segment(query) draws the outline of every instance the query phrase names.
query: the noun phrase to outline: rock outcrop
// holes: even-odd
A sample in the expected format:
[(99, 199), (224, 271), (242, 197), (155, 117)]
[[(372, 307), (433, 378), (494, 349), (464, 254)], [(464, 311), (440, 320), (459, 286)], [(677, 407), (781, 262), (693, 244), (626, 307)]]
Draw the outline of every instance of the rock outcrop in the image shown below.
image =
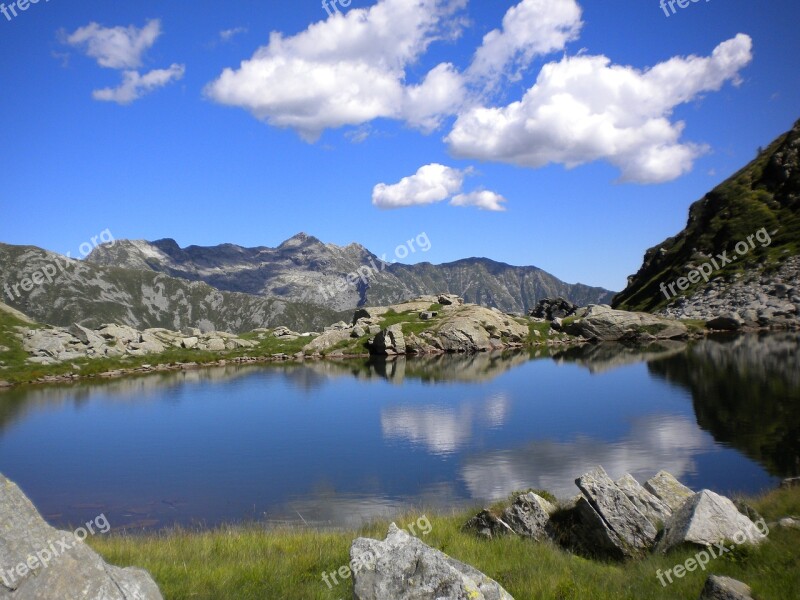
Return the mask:
[(146, 571), (135, 568), (120, 568), (108, 564), (75, 534), (59, 531), (47, 524), (17, 485), (0, 475), (0, 564), (4, 569), (0, 583), (0, 598), (27, 600), (67, 599), (80, 598), (84, 600), (162, 600), (162, 596), (156, 584)]
[(565, 326), (565, 331), (570, 334), (580, 336), (593, 341), (612, 341), (641, 338), (654, 339), (676, 339), (688, 337), (688, 330), (685, 325), (677, 321), (644, 313), (615, 310), (605, 305), (593, 305), (588, 307), (584, 313), (572, 323)]
[(384, 541), (365, 538), (359, 538), (354, 541), (350, 549), (351, 564), (354, 582), (354, 599), (360, 600), (513, 600), (512, 596), (496, 582), (477, 570), (431, 547), (392, 524)]
[(676, 478), (666, 471), (661, 471), (652, 478), (645, 482), (644, 488), (668, 506), (671, 511), (675, 511), (681, 508), (687, 500), (694, 495), (693, 491), (679, 482)]
[(571, 302), (562, 298), (546, 298), (539, 301), (535, 308), (529, 312), (529, 316), (540, 319), (551, 321), (557, 318), (562, 319), (569, 317), (575, 314), (579, 307)]
[(745, 584), (737, 580), (724, 576), (710, 575), (707, 580), (701, 593), (700, 600), (753, 600), (751, 588)]

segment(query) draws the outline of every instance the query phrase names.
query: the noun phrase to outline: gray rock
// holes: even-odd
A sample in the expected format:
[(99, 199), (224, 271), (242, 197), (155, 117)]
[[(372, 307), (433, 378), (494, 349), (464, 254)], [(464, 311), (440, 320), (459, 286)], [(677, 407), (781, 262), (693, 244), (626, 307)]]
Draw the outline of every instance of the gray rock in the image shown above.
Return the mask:
[(644, 484), (644, 488), (666, 504), (673, 512), (681, 508), (686, 501), (694, 495), (692, 490), (680, 483), (676, 478), (666, 471), (660, 471), (659, 473)]
[(333, 330), (331, 331), (327, 331), (312, 341), (304, 347), (304, 351), (317, 352), (323, 352), (343, 341), (350, 339), (350, 330)]
[[(29, 500), (13, 482), (0, 475), (0, 565), (6, 568), (0, 583), (0, 598), (13, 598), (17, 600), (81, 599), (88, 600), (163, 600), (158, 587), (146, 571), (134, 568), (120, 568), (106, 564), (90, 547), (70, 533), (57, 530), (47, 524)], [(7, 570), (27, 563), (34, 568), (15, 570), (13, 582)], [(60, 542), (71, 547), (65, 550)], [(50, 552), (55, 547), (57, 554)]]
[(364, 336), (367, 335), (367, 331), (362, 326), (358, 325), (357, 325), (355, 326), (354, 326), (351, 333), (351, 337), (354, 338), (359, 338)]
[(654, 545), (657, 533), (656, 528), (644, 514), (640, 512), (627, 496), (611, 479), (602, 467), (598, 467), (577, 479), (576, 484), (591, 505), (607, 525), (625, 544), (624, 552), (630, 556), (648, 549)]
[(737, 331), (741, 329), (744, 324), (744, 320), (737, 312), (731, 312), (719, 316), (706, 322), (706, 327), (713, 330), (728, 331)]
[(514, 600), (497, 582), (472, 567), (454, 559), (431, 547), (392, 524), (384, 541), (362, 538), (355, 539), (351, 547), (350, 553), (354, 584), (354, 600)]
[(788, 517), (783, 517), (778, 522), (778, 526), (783, 528), (796, 529), (800, 529), (800, 520)]
[(658, 544), (658, 551), (665, 552), (682, 544), (688, 543), (705, 546), (710, 546), (724, 540), (732, 540), (738, 544), (745, 542), (757, 544), (764, 540), (766, 536), (750, 519), (740, 513), (732, 501), (709, 490), (703, 490), (693, 496), (669, 518), (665, 526), (663, 537)]
[(498, 536), (509, 535), (515, 532), (508, 523), (488, 509), (484, 509), (465, 523), (463, 527), (464, 531), (472, 531), (485, 538), (492, 539)]
[(781, 488), (788, 489), (794, 487), (800, 487), (800, 477), (793, 477), (784, 479), (781, 483)]
[(530, 316), (551, 321), (557, 318), (562, 319), (574, 315), (579, 307), (563, 298), (558, 298), (546, 298), (539, 301), (536, 307), (529, 312)]
[(446, 294), (442, 295), (438, 295), (437, 302), (443, 306), (460, 305), (465, 304), (462, 298), (456, 295)]
[(183, 348), (188, 349), (193, 349), (197, 347), (199, 342), (198, 337), (191, 336), (193, 337), (187, 337), (182, 340), (182, 344)]
[(427, 321), (432, 319), (438, 316), (438, 312), (434, 311), (424, 311), (419, 314), (419, 316), (420, 320)]
[(401, 324), (395, 324), (380, 332), (375, 338), (371, 347), (372, 354), (387, 355), (402, 355), (406, 353), (406, 344)]
[(538, 540), (543, 539), (546, 535), (546, 527), (551, 514), (555, 512), (555, 508), (551, 503), (532, 492), (528, 492), (519, 496), (512, 505), (504, 509), (502, 520), (518, 535)]
[(753, 600), (751, 595), (752, 591), (750, 587), (743, 583), (730, 577), (710, 575), (707, 580), (701, 593), (700, 600)]
[(672, 512), (668, 505), (654, 495), (639, 484), (638, 481), (629, 474), (626, 474), (615, 482), (617, 486), (637, 508), (642, 513), (655, 525), (662, 524), (671, 516)]
[(639, 333), (647, 333), (658, 339), (674, 339), (688, 336), (688, 329), (684, 324), (674, 320), (643, 313), (614, 310), (604, 305), (593, 305), (588, 307), (583, 317), (576, 320), (565, 328), (565, 332), (575, 335), (579, 335), (589, 340), (606, 341), (613, 341), (622, 339), (627, 335)]
[(215, 352), (222, 351), (226, 350), (225, 342), (223, 339), (217, 338), (211, 338), (205, 342), (204, 347), (206, 350)]

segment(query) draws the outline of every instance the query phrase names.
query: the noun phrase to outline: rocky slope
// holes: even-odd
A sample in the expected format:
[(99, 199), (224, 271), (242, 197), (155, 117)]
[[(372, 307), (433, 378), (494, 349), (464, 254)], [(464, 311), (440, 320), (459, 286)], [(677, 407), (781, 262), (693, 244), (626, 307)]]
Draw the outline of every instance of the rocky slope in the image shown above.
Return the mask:
[[(305, 234), (298, 234), (275, 248), (262, 247), (246, 248), (230, 244), (213, 247), (179, 247), (175, 241), (168, 239), (152, 242), (123, 240), (96, 248), (86, 260), (94, 264), (153, 271), (193, 281), (203, 281), (221, 290), (246, 293), (298, 302), (310, 302), (338, 310), (393, 304), (422, 295), (441, 292), (459, 295), (470, 303), (496, 307), (506, 312), (524, 313), (544, 297), (562, 296), (580, 305), (609, 302), (613, 294), (605, 289), (565, 283), (537, 267), (517, 267), (481, 258), (474, 258), (441, 265), (426, 263), (408, 266), (394, 261), (394, 256), (379, 257), (357, 243), (342, 247), (322, 242)], [(431, 244), (427, 237), (408, 245), (417, 257)], [(355, 273), (352, 283), (346, 284), (346, 277)]]
[[(238, 293), (220, 291), (203, 282), (192, 282), (153, 271), (122, 268), (73, 260), (33, 246), (15, 246), (0, 244), (0, 292), (5, 303), (42, 323), (65, 326), (76, 323), (89, 327), (110, 323), (138, 328), (165, 328), (179, 330), (188, 327), (196, 327), (206, 331), (220, 330), (236, 332), (249, 331), (256, 328), (283, 325), (302, 330), (317, 329), (339, 319), (342, 315), (320, 306)], [(38, 285), (23, 285), (26, 279), (40, 280)]]
[[(629, 310), (660, 311), (675, 317), (709, 319), (723, 312), (737, 312), (744, 322), (761, 326), (796, 322), (800, 306), (800, 291), (797, 287), (800, 274), (800, 173), (800, 120), (792, 130), (778, 138), (752, 162), (692, 206), (686, 228), (677, 235), (648, 250), (642, 268), (629, 279), (628, 287), (614, 298), (614, 307)], [(672, 283), (674, 294), (668, 289)], [(694, 270), (699, 274), (689, 277)]]

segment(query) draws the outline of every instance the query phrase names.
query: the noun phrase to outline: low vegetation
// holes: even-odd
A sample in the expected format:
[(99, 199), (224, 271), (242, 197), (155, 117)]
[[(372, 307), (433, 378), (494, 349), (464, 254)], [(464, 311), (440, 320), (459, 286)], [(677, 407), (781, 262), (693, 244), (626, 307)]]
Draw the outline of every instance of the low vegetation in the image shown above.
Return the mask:
[[(696, 549), (687, 548), (629, 563), (596, 562), (572, 555), (548, 542), (536, 543), (515, 536), (486, 541), (461, 530), (461, 526), (475, 511), (427, 517), (431, 524), (430, 534), (420, 538), (426, 543), (481, 570), (502, 584), (517, 600), (574, 600), (590, 598), (594, 600), (666, 600), (698, 598), (708, 573), (727, 575), (750, 584), (757, 598), (794, 598), (800, 586), (800, 531), (773, 527), (766, 543), (757, 548), (743, 548), (712, 561), (707, 572), (696, 570), (664, 587), (655, 576), (658, 569), (663, 572), (695, 555)], [(263, 599), (334, 600), (352, 597), (352, 582), (348, 579), (331, 588), (323, 582), (322, 574), (332, 572), (349, 563), (349, 547), (354, 537), (363, 536), (384, 539), (388, 523), (376, 522), (355, 531), (324, 531), (302, 528), (265, 529), (259, 526), (223, 527), (208, 531), (176, 529), (154, 533), (122, 533), (90, 539), (89, 543), (108, 561), (122, 566), (134, 564), (147, 569), (156, 578), (166, 599)], [(800, 488), (774, 491), (750, 502), (770, 522), (787, 515), (800, 515)], [(414, 522), (420, 514), (396, 518), (397, 525)]]

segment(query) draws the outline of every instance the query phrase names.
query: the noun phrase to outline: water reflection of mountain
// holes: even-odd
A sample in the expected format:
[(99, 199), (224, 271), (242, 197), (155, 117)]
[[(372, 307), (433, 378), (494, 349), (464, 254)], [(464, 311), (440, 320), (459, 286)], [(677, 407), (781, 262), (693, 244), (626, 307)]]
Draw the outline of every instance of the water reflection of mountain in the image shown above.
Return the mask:
[(637, 346), (614, 342), (607, 342), (599, 344), (587, 344), (579, 346), (572, 346), (554, 350), (551, 357), (557, 362), (575, 363), (586, 368), (592, 373), (600, 373), (631, 364), (662, 359), (682, 353), (688, 347), (686, 342), (674, 340), (661, 340), (645, 346)]
[(652, 374), (691, 391), (698, 424), (713, 435), (716, 440), (730, 445), (760, 463), (774, 476), (800, 475), (800, 342), (799, 333), (774, 333), (770, 334), (707, 339), (691, 345), (687, 352), (648, 364)]

